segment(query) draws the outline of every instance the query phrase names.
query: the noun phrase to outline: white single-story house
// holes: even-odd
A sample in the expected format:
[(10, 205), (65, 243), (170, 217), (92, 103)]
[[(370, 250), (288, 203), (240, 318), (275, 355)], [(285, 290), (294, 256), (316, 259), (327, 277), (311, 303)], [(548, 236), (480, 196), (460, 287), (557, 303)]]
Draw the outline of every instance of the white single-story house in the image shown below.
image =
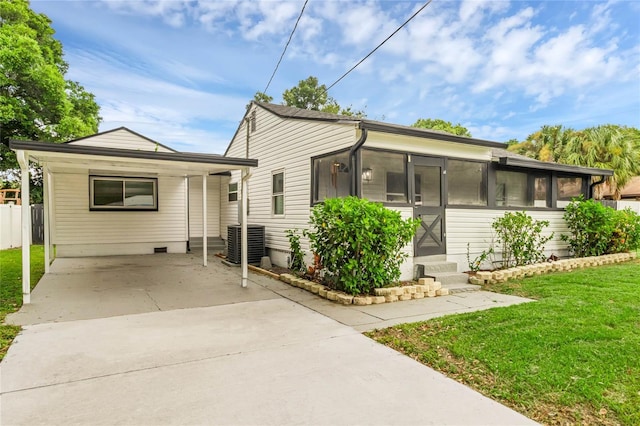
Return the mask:
[[(307, 229), (312, 207), (326, 198), (353, 195), (382, 203), (401, 212), (402, 216), (420, 218), (421, 223), (413, 244), (405, 249), (410, 255), (402, 270), (402, 279), (413, 278), (415, 265), (437, 259), (456, 262), (458, 271), (468, 270), (467, 243), (472, 259), (488, 247), (492, 238), (491, 221), (510, 210), (526, 210), (533, 218), (551, 222), (547, 232), (555, 232), (555, 238), (545, 247), (550, 254), (565, 255), (567, 247), (558, 236), (567, 229), (563, 219), (564, 208), (575, 196), (591, 197), (594, 185), (592, 177), (610, 176), (613, 171), (538, 161), (508, 152), (505, 144), (423, 129), (260, 102), (252, 101), (224, 156), (258, 158), (260, 165), (253, 169), (248, 192), (249, 222), (265, 226), (267, 251), (275, 265), (286, 265), (290, 255), (289, 243), (284, 231), (292, 228)], [(241, 179), (239, 171), (232, 171), (227, 188), (222, 188), (221, 221), (223, 228), (238, 221), (238, 198), (235, 192)], [(303, 241), (304, 247), (311, 260), (308, 243)]]
[[(65, 257), (147, 254), (156, 252), (185, 253), (192, 244), (203, 248), (203, 264), (207, 264), (207, 250), (210, 240), (221, 240), (220, 206), (222, 196), (227, 202), (230, 172), (237, 172), (237, 176), (249, 176), (249, 169), (257, 166), (258, 160), (207, 154), (181, 153), (123, 127), (61, 144), (12, 140), (9, 146), (15, 151), (22, 170), (22, 193), (24, 199), (29, 199), (29, 161), (34, 161), (43, 167), (45, 227), (45, 273), (49, 271), (49, 266), (54, 256)], [(29, 304), (29, 242), (30, 222), (29, 209), (23, 209), (22, 227), (23, 249), (23, 301)], [(242, 285), (247, 283), (247, 255), (243, 252)], [(240, 189), (248, 180), (236, 179)]]

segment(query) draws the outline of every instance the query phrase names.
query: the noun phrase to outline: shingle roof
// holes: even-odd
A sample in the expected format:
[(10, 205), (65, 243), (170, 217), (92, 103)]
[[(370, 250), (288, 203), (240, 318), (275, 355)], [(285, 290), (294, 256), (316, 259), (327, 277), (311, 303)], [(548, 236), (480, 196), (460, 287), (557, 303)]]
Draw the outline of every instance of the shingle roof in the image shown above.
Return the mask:
[(366, 129), (374, 131), (411, 136), (441, 140), (459, 143), (489, 147), (500, 147), (505, 145), (503, 143), (450, 134), (442, 131), (388, 123), (351, 116), (347, 116), (317, 111), (303, 109), (282, 105), (254, 101), (254, 103), (282, 118), (315, 120), (344, 123), (351, 123), (358, 124), (361, 129)]
[(576, 173), (599, 176), (600, 175), (608, 176), (613, 174), (612, 170), (563, 164), (559, 163), (542, 161), (519, 154), (511, 152), (505, 149), (495, 148), (492, 151), (493, 160), (505, 165), (510, 165), (535, 169), (553, 170), (555, 171), (571, 173)]
[(305, 109), (276, 104), (261, 102), (255, 102), (256, 104), (281, 117), (286, 118), (293, 118), (317, 120), (328, 121), (343, 121), (358, 122), (362, 120), (354, 116), (347, 116), (336, 114), (319, 111)]

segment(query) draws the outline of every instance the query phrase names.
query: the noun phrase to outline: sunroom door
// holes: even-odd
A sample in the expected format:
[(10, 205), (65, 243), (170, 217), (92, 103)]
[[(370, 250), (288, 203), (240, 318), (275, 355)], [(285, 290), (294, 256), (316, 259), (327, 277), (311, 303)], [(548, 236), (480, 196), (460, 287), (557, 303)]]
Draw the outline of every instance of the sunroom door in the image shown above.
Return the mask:
[(412, 162), (413, 188), (413, 202), (414, 218), (420, 218), (420, 223), (414, 241), (414, 250), (415, 256), (437, 255), (446, 253), (444, 203), (444, 185), (443, 178), (444, 162), (442, 158), (425, 157), (413, 156)]

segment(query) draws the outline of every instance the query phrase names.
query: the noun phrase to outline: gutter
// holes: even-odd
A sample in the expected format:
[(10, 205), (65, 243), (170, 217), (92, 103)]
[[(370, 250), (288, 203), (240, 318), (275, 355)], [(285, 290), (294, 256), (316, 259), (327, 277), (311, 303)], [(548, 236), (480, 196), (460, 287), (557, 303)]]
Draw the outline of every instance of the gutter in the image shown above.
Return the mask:
[(605, 176), (603, 175), (601, 175), (599, 180), (596, 181), (591, 183), (589, 187), (589, 194), (590, 198), (593, 198), (594, 190), (595, 186), (600, 185), (605, 182)]
[(351, 180), (350, 195), (357, 196), (358, 177), (356, 164), (357, 160), (356, 156), (357, 152), (362, 146), (365, 142), (367, 138), (368, 132), (366, 128), (361, 128), (362, 132), (360, 138), (356, 142), (351, 148), (349, 152), (349, 166), (351, 173)]

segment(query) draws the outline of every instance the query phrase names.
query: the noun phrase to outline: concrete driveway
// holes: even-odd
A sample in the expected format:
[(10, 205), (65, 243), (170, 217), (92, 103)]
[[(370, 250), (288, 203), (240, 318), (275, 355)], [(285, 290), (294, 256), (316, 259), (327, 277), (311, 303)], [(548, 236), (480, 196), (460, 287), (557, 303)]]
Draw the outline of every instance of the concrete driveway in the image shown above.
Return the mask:
[[(205, 294), (239, 291), (239, 298), (230, 297), (225, 304), (220, 297), (207, 299), (212, 306), (187, 308), (185, 299), (167, 294), (168, 290), (140, 284), (167, 269), (179, 268), (180, 259), (170, 262), (166, 256), (164, 262), (138, 276), (141, 281), (113, 287), (120, 297), (138, 297), (147, 312), (123, 312), (142, 308), (122, 308), (123, 313), (105, 318), (90, 314), (84, 307), (102, 273), (121, 274), (114, 265), (105, 271), (95, 270), (96, 277), (82, 285), (74, 280), (72, 268), (68, 269), (70, 307), (63, 317), (41, 309), (39, 324), (25, 326), (0, 365), (0, 423), (4, 425), (107, 424), (146, 425), (171, 424), (249, 424), (272, 425), (299, 424), (421, 424), (455, 425), (482, 424), (535, 424), (530, 420), (415, 361), (367, 338), (354, 329), (283, 297), (255, 282), (265, 279), (252, 274), (249, 289), (240, 289), (237, 271), (212, 263), (204, 283), (190, 285), (191, 279), (180, 283), (179, 290), (193, 293), (194, 300), (204, 303)], [(98, 306), (119, 305), (111, 297), (97, 292)], [(48, 292), (35, 290), (32, 300), (45, 303)], [(269, 285), (279, 285), (277, 281), (269, 280)], [(155, 304), (142, 303), (147, 298)], [(81, 302), (73, 301), (75, 293)], [(85, 274), (80, 267), (75, 273)], [(83, 316), (95, 319), (74, 319)]]

